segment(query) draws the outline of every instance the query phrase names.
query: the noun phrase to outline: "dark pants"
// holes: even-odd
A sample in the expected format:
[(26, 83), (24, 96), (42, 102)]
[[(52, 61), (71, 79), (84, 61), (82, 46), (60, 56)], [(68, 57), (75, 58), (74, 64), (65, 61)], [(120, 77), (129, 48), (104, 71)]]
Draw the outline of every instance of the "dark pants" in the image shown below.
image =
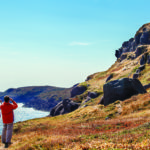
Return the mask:
[(9, 123), (7, 124), (3, 124), (2, 138), (2, 143), (11, 143), (12, 134), (13, 130), (13, 123)]

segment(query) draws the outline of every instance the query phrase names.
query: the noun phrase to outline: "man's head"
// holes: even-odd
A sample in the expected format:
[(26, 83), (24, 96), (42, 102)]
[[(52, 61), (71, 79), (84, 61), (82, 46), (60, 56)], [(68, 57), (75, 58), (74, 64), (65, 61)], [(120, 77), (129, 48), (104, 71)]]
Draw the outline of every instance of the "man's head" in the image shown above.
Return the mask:
[(9, 102), (9, 98), (10, 100), (9, 96), (5, 96), (4, 99), (5, 102)]

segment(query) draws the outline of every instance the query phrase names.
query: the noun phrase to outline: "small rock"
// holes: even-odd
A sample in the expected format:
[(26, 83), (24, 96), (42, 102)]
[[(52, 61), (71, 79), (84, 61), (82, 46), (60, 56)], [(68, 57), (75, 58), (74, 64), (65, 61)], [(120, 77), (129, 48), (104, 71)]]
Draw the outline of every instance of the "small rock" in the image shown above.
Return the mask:
[(134, 75), (133, 73), (133, 79), (137, 79), (139, 77), (139, 73), (135, 73)]
[(83, 105), (82, 108), (84, 108), (88, 106), (89, 105)]
[(94, 98), (98, 97), (98, 93), (94, 92), (88, 92), (88, 97), (93, 98)]
[(142, 71), (139, 69), (138, 69), (136, 70), (136, 74), (138, 74)]
[(141, 65), (138, 69), (140, 70), (140, 72), (144, 70), (145, 69), (145, 65)]
[(104, 119), (107, 120), (111, 118), (107, 117)]
[(110, 74), (106, 80), (107, 83), (110, 79), (114, 78), (113, 77), (113, 74)]

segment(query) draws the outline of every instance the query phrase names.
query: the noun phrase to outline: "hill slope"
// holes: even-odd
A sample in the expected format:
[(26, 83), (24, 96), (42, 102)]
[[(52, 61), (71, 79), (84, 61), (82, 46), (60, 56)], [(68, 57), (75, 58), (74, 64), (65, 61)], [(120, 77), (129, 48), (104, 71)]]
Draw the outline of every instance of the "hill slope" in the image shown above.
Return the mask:
[[(85, 108), (80, 108), (75, 111), (65, 115), (61, 115), (56, 117), (49, 117), (38, 119), (30, 120), (18, 123), (14, 125), (13, 143), (9, 149), (22, 150), (42, 150), (40, 149), (49, 150), (47, 149), (54, 150), (89, 150), (104, 150), (112, 149), (117, 150), (130, 149), (134, 150), (137, 149), (142, 150), (140, 149), (146, 150), (150, 149), (150, 98), (149, 100), (150, 95), (148, 92), (146, 94), (135, 96), (123, 102), (118, 101), (105, 107), (101, 105), (89, 106)], [(111, 117), (111, 119), (106, 120), (107, 116)]]
[[(16, 123), (14, 127), (13, 143), (10, 147), (10, 149), (21, 150), (32, 150), (36, 149), (41, 150), (41, 149), (46, 150), (50, 149), (53, 150), (97, 150), (123, 150), (130, 149), (135, 150), (139, 149), (146, 150), (150, 149), (150, 90), (148, 85), (147, 92), (148, 93), (143, 94), (135, 95), (123, 101), (117, 101), (113, 103), (106, 106), (99, 104), (100, 100), (103, 95), (103, 86), (106, 82), (109, 82), (125, 77), (131, 78), (138, 72), (138, 76), (136, 76), (141, 82), (143, 85), (147, 85), (150, 83), (150, 66), (149, 59), (150, 51), (149, 34), (150, 24), (145, 24), (147, 25), (143, 25), (135, 35), (135, 37), (126, 42), (124, 42), (122, 46), (116, 53), (117, 60), (108, 70), (103, 72), (99, 72), (89, 76), (85, 82), (79, 84), (86, 87), (86, 91), (82, 94), (76, 96), (71, 99), (75, 101), (81, 102), (81, 107), (73, 112), (67, 114), (54, 117), (47, 117), (39, 119), (30, 120), (22, 122)], [(85, 102), (89, 92), (94, 92), (100, 93), (98, 97), (90, 99), (89, 101)], [(144, 69), (139, 72), (137, 71), (139, 67), (144, 65)], [(108, 81), (107, 79), (111, 74), (111, 79)], [(143, 44), (144, 40), (144, 36), (146, 43)]]

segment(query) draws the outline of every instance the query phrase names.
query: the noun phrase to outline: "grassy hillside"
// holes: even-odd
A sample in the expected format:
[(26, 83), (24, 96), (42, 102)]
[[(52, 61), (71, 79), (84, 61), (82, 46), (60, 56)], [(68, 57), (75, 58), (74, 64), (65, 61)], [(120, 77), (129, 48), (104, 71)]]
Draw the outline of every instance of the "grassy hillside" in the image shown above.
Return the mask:
[[(121, 54), (126, 56), (124, 60), (119, 59), (106, 71), (102, 72), (98, 72), (94, 74), (87, 77), (88, 80), (79, 85), (85, 86), (87, 90), (82, 94), (72, 98), (72, 100), (81, 103), (81, 107), (73, 112), (67, 114), (54, 117), (47, 117), (39, 119), (35, 119), (16, 123), (14, 126), (13, 140), (12, 138), (13, 144), (8, 148), (11, 150), (79, 150), (150, 150), (150, 88), (147, 89), (147, 93), (143, 94), (135, 95), (130, 98), (123, 101), (118, 100), (115, 102), (106, 106), (97, 104), (101, 101), (100, 100), (103, 95), (103, 86), (106, 82), (108, 76), (112, 75), (112, 79), (108, 82), (125, 77), (132, 78), (137, 69), (139, 68), (141, 59), (142, 57), (147, 58), (148, 55), (150, 55), (150, 44), (144, 45), (140, 44), (136, 47), (142, 49), (142, 54), (135, 58), (135, 51)], [(144, 86), (150, 83), (150, 65), (146, 62), (144, 70), (140, 72), (138, 80), (139, 79)], [(83, 101), (87, 98), (88, 92), (95, 92), (100, 93), (98, 97), (87, 102), (83, 104)], [(140, 34), (145, 27), (149, 28), (150, 24), (146, 24), (141, 28), (137, 31), (136, 35)], [(87, 105), (87, 107), (82, 107), (83, 105)], [(45, 95), (46, 100), (48, 95)]]
[[(145, 94), (131, 97), (131, 98), (122, 102), (118, 101), (105, 107), (102, 105), (89, 106), (85, 108), (80, 108), (73, 112), (68, 114), (55, 117), (48, 117), (21, 122), (15, 124), (14, 127), (13, 144), (8, 148), (11, 150), (25, 150), (23, 149), (32, 150), (36, 149), (41, 150), (49, 150), (47, 149), (56, 150), (85, 150), (108, 149), (112, 150), (133, 149), (146, 150), (150, 149), (150, 93)], [(106, 120), (107, 116), (111, 119)]]
[[(100, 93), (100, 96), (87, 102), (87, 107), (82, 108), (82, 107), (71, 113), (55, 117), (48, 117), (21, 122), (14, 124), (13, 144), (8, 148), (11, 150), (36, 150), (34, 149), (43, 150), (98, 150), (119, 150), (130, 149), (135, 150), (139, 149), (146, 150), (150, 149), (150, 94), (148, 89), (146, 94), (142, 94), (136, 95), (124, 101), (119, 101), (119, 100), (114, 103), (107, 106), (102, 105), (98, 105), (100, 98), (103, 94), (103, 85), (110, 74), (114, 74), (112, 80), (118, 79), (124, 77), (131, 77), (135, 71), (139, 66), (139, 61), (141, 57), (140, 56), (134, 60), (126, 59), (121, 62), (119, 60), (114, 63), (107, 71), (96, 73), (90, 76), (88, 81), (80, 84), (86, 86), (87, 86), (87, 91), (80, 95), (72, 99), (78, 102), (79, 98), (82, 102), (86, 98), (88, 91), (96, 91)], [(146, 68), (141, 73), (139, 78), (142, 84), (147, 84), (150, 82), (149, 77), (149, 73), (150, 65), (146, 64)], [(150, 52), (149, 47), (148, 47), (148, 53)]]
[[(112, 74), (113, 78), (108, 82), (115, 80), (120, 79), (125, 77), (132, 78), (134, 74), (140, 65), (140, 61), (142, 57), (142, 55), (150, 55), (150, 46), (148, 45), (142, 45), (143, 49), (144, 49), (148, 50), (134, 60), (130, 60), (130, 56), (135, 55), (135, 52), (130, 52), (123, 55), (127, 55), (127, 58), (120, 62), (120, 59), (117, 60), (107, 71), (99, 72), (89, 76), (89, 80), (79, 84), (82, 85), (87, 86), (87, 90), (81, 95), (75, 97), (77, 98), (73, 98), (74, 101), (83, 101), (86, 99), (88, 92), (93, 91), (99, 92), (100, 94), (97, 98), (93, 99), (92, 99), (85, 104), (90, 105), (95, 105), (99, 103), (100, 99), (103, 95), (103, 86), (106, 82), (106, 80), (108, 77), (108, 76)], [(139, 79), (142, 84), (145, 85), (150, 83), (150, 64), (145, 64), (145, 69), (142, 71), (140, 73)], [(150, 91), (149, 89), (146, 91)]]

